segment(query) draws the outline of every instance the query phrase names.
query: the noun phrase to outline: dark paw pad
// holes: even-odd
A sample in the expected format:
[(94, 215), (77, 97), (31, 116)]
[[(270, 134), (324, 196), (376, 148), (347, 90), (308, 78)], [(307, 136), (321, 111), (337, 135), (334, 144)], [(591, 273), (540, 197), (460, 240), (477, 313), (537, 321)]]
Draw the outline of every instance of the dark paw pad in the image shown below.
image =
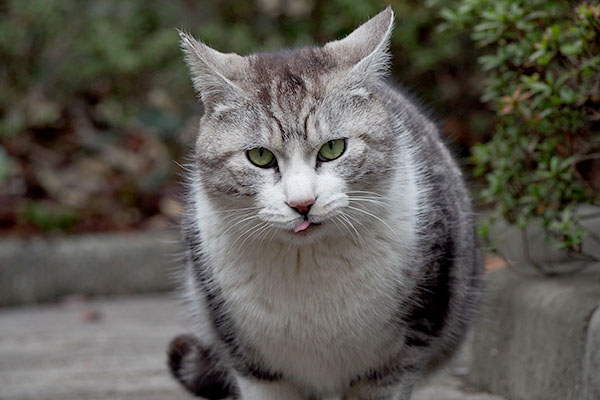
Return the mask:
[(218, 357), (208, 348), (202, 345), (200, 341), (195, 337), (191, 335), (181, 335), (174, 338), (169, 345), (168, 354), (168, 364), (173, 375), (183, 386), (195, 395), (212, 400), (224, 399), (228, 397), (233, 393), (228, 372), (220, 366)]

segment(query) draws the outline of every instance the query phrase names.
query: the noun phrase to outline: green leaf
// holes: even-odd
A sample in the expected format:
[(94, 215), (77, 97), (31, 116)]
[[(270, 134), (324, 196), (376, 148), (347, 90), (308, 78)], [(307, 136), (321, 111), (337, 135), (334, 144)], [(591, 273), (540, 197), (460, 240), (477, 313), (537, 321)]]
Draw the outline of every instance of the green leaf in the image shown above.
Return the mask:
[(456, 22), (458, 19), (457, 15), (454, 11), (449, 8), (445, 7), (440, 10), (440, 16), (449, 22)]
[(498, 67), (502, 64), (503, 60), (497, 55), (485, 55), (478, 58), (478, 59), (484, 70), (488, 71), (494, 69)]
[(568, 56), (575, 56), (581, 53), (581, 52), (583, 48), (583, 43), (581, 40), (577, 40), (577, 41), (569, 43), (562, 44), (560, 47), (560, 52), (565, 55)]
[(552, 88), (547, 84), (543, 82), (539, 81), (532, 81), (527, 84), (529, 88), (533, 91), (537, 93), (542, 93), (547, 96), (551, 94), (552, 92)]
[(550, 161), (550, 170), (553, 172), (558, 172), (559, 167), (560, 163), (560, 158), (557, 156), (553, 156)]
[(540, 48), (537, 50), (528, 57), (529, 61), (535, 61), (546, 55), (546, 49), (544, 48)]
[(9, 172), (9, 157), (6, 151), (2, 146), (0, 143), (0, 183), (2, 183), (8, 178)]
[(484, 31), (493, 29), (495, 30), (504, 26), (504, 24), (498, 21), (495, 21), (491, 22), (486, 22), (475, 25), (473, 29), (477, 32), (480, 31)]
[(559, 92), (562, 103), (567, 104), (571, 104), (575, 101), (576, 97), (576, 95), (575, 91), (568, 87), (561, 87)]

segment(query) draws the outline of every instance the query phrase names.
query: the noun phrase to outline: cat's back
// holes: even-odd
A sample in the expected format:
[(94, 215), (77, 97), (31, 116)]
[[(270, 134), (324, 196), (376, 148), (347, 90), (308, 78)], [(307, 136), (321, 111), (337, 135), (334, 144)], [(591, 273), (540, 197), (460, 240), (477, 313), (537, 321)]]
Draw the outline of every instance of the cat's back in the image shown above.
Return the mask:
[(379, 95), (387, 109), (401, 146), (406, 149), (415, 178), (418, 193), (415, 234), (417, 254), (414, 260), (415, 267), (419, 272), (414, 292), (407, 296), (422, 299), (421, 305), (406, 305), (409, 310), (406, 319), (410, 332), (409, 340), (418, 345), (431, 344), (436, 354), (432, 362), (446, 358), (445, 354), (450, 353), (462, 336), (467, 325), (474, 317), (482, 288), (481, 279), (483, 264), (476, 232), (476, 220), (465, 178), (457, 162), (449, 149), (443, 134), (430, 117), (412, 97), (396, 86), (388, 84), (380, 86)]
[(444, 206), (453, 210), (453, 216), (457, 219), (467, 219), (464, 229), (472, 229), (474, 224), (471, 200), (464, 175), (458, 163), (449, 148), (447, 140), (434, 121), (433, 117), (415, 98), (402, 88), (396, 85), (388, 83), (379, 88), (378, 92), (380, 99), (385, 105), (401, 146), (410, 157), (411, 167), (415, 172), (420, 190), (419, 201), (432, 221), (437, 218), (436, 214), (431, 214), (432, 208)]

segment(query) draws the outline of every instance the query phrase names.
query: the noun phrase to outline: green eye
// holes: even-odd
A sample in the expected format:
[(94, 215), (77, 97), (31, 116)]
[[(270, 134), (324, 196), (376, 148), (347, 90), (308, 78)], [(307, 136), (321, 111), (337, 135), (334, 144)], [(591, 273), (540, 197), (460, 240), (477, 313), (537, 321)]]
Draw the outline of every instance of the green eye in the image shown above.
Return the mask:
[(256, 148), (247, 151), (247, 156), (250, 161), (255, 165), (262, 168), (269, 168), (275, 165), (276, 161), (274, 154), (270, 151), (264, 148), (260, 147)]
[(318, 161), (324, 162), (331, 161), (340, 157), (344, 153), (346, 144), (344, 139), (334, 139), (336, 140), (331, 140), (324, 144), (319, 151), (318, 156)]

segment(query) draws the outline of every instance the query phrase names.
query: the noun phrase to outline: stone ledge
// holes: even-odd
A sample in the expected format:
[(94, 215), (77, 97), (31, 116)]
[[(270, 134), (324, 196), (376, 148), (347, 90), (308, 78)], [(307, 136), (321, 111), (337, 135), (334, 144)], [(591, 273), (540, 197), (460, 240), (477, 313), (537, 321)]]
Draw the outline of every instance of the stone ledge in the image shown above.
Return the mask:
[(468, 379), (475, 385), (514, 400), (600, 400), (600, 286), (600, 265), (595, 265), (583, 273), (569, 277), (549, 278), (516, 275), (511, 269), (499, 270), (489, 274), (486, 279), (487, 288), (480, 319), (474, 328), (473, 356)]
[(590, 322), (587, 335), (587, 340), (585, 350), (585, 355), (583, 371), (584, 371), (583, 377), (582, 398), (585, 399), (600, 399), (600, 306), (594, 313)]
[(77, 237), (16, 239), (0, 239), (0, 306), (50, 301), (62, 296), (74, 293), (93, 295), (107, 295), (167, 291), (175, 286), (174, 272), (180, 250), (178, 243), (178, 235), (174, 232), (159, 231), (155, 232), (82, 235)]

